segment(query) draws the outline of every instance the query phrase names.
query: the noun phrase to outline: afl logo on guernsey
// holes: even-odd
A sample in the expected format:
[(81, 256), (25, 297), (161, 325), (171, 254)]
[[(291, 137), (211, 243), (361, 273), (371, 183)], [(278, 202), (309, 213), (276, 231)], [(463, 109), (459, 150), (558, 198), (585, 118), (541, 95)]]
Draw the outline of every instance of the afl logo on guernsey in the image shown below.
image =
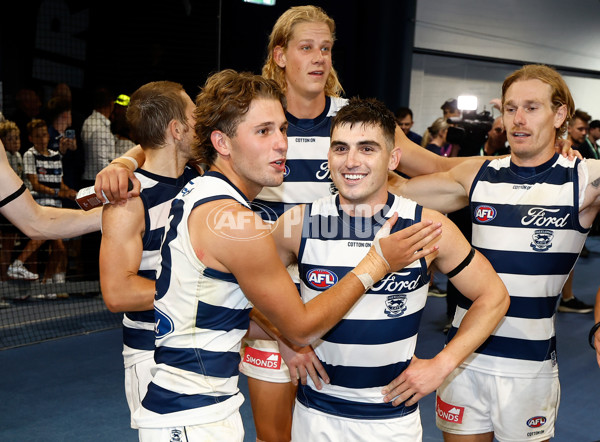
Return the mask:
[(324, 290), (329, 288), (336, 284), (338, 280), (337, 274), (325, 269), (317, 269), (310, 270), (307, 275), (307, 280), (310, 285), (314, 288)]
[(284, 178), (288, 177), (290, 173), (290, 169), (288, 165), (286, 163), (284, 173)]
[(537, 416), (530, 418), (527, 422), (527, 426), (531, 428), (538, 428), (542, 426), (546, 423), (546, 418), (543, 416)]
[(486, 205), (481, 205), (476, 207), (474, 215), (476, 219), (480, 222), (484, 223), (492, 221), (496, 217), (497, 213), (496, 209), (494, 207)]

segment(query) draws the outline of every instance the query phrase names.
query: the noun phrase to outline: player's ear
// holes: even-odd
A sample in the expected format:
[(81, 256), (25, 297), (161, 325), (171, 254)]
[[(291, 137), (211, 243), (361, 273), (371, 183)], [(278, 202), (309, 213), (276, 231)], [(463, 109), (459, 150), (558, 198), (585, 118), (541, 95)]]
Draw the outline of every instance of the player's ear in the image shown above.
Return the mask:
[(394, 147), (390, 153), (390, 157), (388, 167), (388, 169), (392, 171), (397, 169), (397, 168), (399, 164), (401, 155), (401, 151), (399, 147)]
[(564, 103), (556, 110), (554, 120), (554, 127), (557, 129), (561, 127), (566, 118), (567, 112), (567, 107)]
[(182, 126), (180, 122), (174, 119), (169, 122), (168, 129), (172, 137), (176, 140), (180, 141), (183, 137), (183, 133), (184, 131)]
[(230, 153), (230, 148), (229, 139), (226, 134), (218, 130), (214, 130), (211, 134), (211, 141), (215, 149), (220, 155), (224, 156), (228, 156)]
[(273, 58), (275, 62), (280, 68), (284, 69), (286, 66), (287, 60), (285, 54), (284, 48), (280, 46), (276, 46), (273, 50)]

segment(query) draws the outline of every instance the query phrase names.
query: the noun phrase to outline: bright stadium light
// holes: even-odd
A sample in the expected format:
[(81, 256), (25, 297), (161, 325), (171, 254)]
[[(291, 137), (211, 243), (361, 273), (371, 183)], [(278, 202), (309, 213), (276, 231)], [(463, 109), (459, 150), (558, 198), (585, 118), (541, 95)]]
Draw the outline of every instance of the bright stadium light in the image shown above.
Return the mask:
[(478, 101), (476, 96), (466, 95), (458, 96), (457, 102), (457, 106), (459, 110), (464, 111), (464, 110), (471, 111), (477, 110)]

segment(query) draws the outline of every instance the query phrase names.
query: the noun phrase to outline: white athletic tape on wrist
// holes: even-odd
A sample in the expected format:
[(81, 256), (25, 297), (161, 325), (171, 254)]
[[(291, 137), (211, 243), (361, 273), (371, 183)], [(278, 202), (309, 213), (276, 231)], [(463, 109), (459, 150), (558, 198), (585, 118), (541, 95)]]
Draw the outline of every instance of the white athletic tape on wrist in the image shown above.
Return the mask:
[(136, 159), (130, 156), (121, 156), (120, 159), (125, 159), (131, 162), (134, 166), (134, 170), (137, 170), (139, 167), (139, 165)]
[(370, 274), (366, 273), (361, 274), (357, 274), (354, 269), (350, 271), (360, 280), (360, 281), (363, 285), (365, 289), (365, 292), (371, 288), (375, 283), (375, 282)]
[(374, 238), (373, 244), (374, 248), (377, 253), (383, 260), (389, 269), (391, 268), (382, 251), (380, 243), (381, 239), (390, 236), (391, 227), (386, 222), (380, 229), (377, 233)]

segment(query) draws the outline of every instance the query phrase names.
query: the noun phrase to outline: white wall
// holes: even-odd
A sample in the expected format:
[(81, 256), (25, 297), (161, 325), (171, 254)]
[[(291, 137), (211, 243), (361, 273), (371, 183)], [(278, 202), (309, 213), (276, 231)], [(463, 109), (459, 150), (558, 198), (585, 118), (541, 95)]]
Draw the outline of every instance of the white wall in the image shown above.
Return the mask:
[(600, 71), (600, 2), (595, 0), (417, 0), (415, 47), (513, 60), (518, 60)]
[(600, 23), (600, 0), (494, 0), (418, 0), (415, 36), (415, 48), (453, 53), (454, 57), (414, 53), (411, 80), (410, 106), (413, 111), (415, 121), (414, 132), (423, 133), (427, 126), (442, 114), (440, 107), (445, 100), (464, 94), (476, 95), (479, 99), (479, 111), (487, 108), (495, 116), (500, 114), (488, 104), (491, 98), (500, 97), (502, 80), (520, 65), (501, 62), (477, 61), (466, 58), (456, 58), (455, 54), (489, 57), (519, 63), (532, 62), (597, 71), (595, 78), (578, 74), (561, 72), (571, 90), (576, 106), (591, 114), (594, 119), (600, 119)]

